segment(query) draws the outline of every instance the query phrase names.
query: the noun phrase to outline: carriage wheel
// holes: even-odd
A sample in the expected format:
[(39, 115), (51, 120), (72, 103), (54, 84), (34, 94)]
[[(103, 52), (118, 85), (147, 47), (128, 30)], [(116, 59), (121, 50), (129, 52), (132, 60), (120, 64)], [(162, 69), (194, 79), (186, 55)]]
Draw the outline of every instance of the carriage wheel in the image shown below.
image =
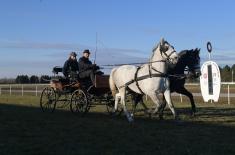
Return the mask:
[(55, 110), (56, 104), (56, 94), (53, 88), (49, 87), (45, 87), (47, 88), (44, 88), (41, 94), (40, 101), (40, 106), (43, 112), (53, 112)]
[(74, 91), (71, 97), (70, 106), (70, 108), (71, 112), (75, 113), (79, 113), (83, 115), (88, 111), (88, 102), (87, 97), (83, 90), (79, 89), (75, 91)]

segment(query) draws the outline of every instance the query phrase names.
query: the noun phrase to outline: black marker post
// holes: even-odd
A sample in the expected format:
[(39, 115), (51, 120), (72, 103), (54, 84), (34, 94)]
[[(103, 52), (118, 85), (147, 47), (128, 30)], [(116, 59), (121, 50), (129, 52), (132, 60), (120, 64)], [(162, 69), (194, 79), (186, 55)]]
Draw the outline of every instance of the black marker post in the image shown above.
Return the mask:
[[(208, 89), (209, 95), (213, 95), (213, 85), (212, 70), (212, 65), (211, 64), (207, 66), (208, 72)], [(211, 58), (212, 46), (210, 42), (207, 42), (207, 49), (209, 53), (209, 60), (211, 60)]]

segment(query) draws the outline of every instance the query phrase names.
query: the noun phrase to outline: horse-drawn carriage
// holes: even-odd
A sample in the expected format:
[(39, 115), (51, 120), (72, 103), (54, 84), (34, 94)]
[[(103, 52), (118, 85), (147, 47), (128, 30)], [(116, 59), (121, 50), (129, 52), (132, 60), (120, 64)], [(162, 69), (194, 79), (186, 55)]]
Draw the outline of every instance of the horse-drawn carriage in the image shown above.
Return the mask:
[(92, 105), (105, 105), (109, 113), (113, 113), (114, 100), (110, 91), (109, 84), (109, 75), (95, 75), (95, 85), (89, 86), (89, 79), (79, 79), (77, 74), (72, 74), (69, 79), (59, 75), (59, 73), (63, 71), (61, 67), (54, 67), (52, 72), (56, 75), (51, 78), (49, 86), (43, 89), (40, 99), (40, 106), (43, 112), (53, 112), (58, 104), (62, 107), (69, 106), (71, 112), (83, 115), (87, 113)]
[[(43, 111), (48, 111), (53, 112), (58, 102), (62, 102), (70, 105), (70, 110), (74, 113), (84, 114), (89, 111), (92, 104), (95, 105), (101, 104), (106, 106), (109, 113), (113, 114), (113, 112), (122, 112), (122, 109), (130, 122), (131, 120), (132, 122), (136, 106), (139, 102), (142, 103), (145, 112), (152, 114), (159, 113), (160, 118), (162, 118), (164, 109), (167, 102), (167, 104), (175, 118), (177, 118), (177, 114), (173, 105), (170, 93), (174, 91), (185, 95), (190, 98), (192, 109), (192, 114), (196, 113), (195, 106), (192, 94), (185, 89), (184, 86), (187, 75), (184, 75), (186, 65), (188, 68), (188, 72), (196, 77), (200, 75), (200, 60), (199, 53), (200, 49), (182, 51), (178, 55), (171, 44), (163, 39), (153, 48), (153, 53), (149, 62), (145, 63), (138, 67), (131, 65), (122, 65), (113, 69), (110, 74), (110, 79), (108, 75), (95, 75), (95, 85), (91, 87), (87, 87), (86, 80), (71, 76), (71, 79), (66, 79), (62, 77), (58, 76), (50, 80), (50, 86), (44, 89), (41, 95), (40, 104)], [(155, 105), (154, 109), (149, 112), (149, 109), (144, 104), (142, 99), (144, 94), (149, 96)], [(128, 94), (133, 97), (131, 102), (134, 102), (129, 109), (126, 105), (128, 98)], [(54, 68), (54, 72), (57, 74), (63, 70), (61, 68)], [(116, 103), (111, 95), (110, 88), (115, 95)], [(122, 105), (121, 110), (118, 106), (119, 99)], [(163, 93), (164, 101), (158, 96)], [(166, 70), (167, 66), (171, 66), (171, 69)]]

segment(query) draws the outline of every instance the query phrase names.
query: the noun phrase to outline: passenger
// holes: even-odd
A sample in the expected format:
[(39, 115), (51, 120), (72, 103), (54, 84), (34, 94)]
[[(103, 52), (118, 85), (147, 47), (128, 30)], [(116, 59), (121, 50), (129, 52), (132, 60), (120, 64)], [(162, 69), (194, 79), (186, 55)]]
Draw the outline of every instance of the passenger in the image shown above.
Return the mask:
[(76, 77), (77, 77), (79, 69), (77, 60), (76, 58), (77, 54), (75, 52), (71, 52), (69, 56), (68, 60), (65, 61), (63, 68), (63, 70), (62, 70), (65, 77), (67, 78), (74, 79), (76, 75)]
[(98, 68), (100, 67), (95, 64), (91, 64), (93, 63), (89, 60), (90, 53), (91, 52), (87, 49), (83, 51), (83, 55), (79, 60), (78, 64), (79, 68), (79, 77), (82, 78), (90, 78), (91, 81), (94, 86), (95, 84), (95, 74), (96, 70), (100, 69)]

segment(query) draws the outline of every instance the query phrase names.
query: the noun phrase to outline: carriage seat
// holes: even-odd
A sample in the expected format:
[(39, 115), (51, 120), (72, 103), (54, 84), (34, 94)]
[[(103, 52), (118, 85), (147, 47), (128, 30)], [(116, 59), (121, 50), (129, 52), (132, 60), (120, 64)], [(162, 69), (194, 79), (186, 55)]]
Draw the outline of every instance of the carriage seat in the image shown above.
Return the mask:
[(54, 66), (52, 72), (57, 75), (51, 78), (53, 79), (50, 79), (54, 82), (59, 82), (63, 84), (68, 84), (70, 82), (69, 79), (68, 79), (65, 77), (58, 74), (61, 73), (62, 73), (63, 69), (63, 68), (59, 66), (55, 66), (55, 68)]
[(52, 71), (52, 72), (57, 75), (55, 77), (57, 78), (52, 79), (56, 82), (61, 82), (63, 84), (68, 84), (75, 81), (79, 80), (78, 75), (76, 72), (72, 72), (68, 74), (70, 75), (68, 77), (62, 76), (58, 76), (60, 75), (58, 74), (63, 72), (63, 68), (59, 66), (55, 66)]
[(52, 71), (54, 74), (58, 74), (58, 73), (62, 72), (63, 68), (59, 66), (55, 66)]
[(71, 81), (67, 78), (62, 76), (55, 76), (53, 77), (52, 77), (51, 81), (56, 82), (54, 83), (59, 82), (63, 84), (69, 84), (70, 82)]
[(55, 88), (55, 90), (65, 91), (68, 92), (72, 92), (76, 89), (80, 87), (80, 81), (79, 83), (78, 73), (74, 72), (69, 73), (69, 76), (67, 77), (63, 76), (63, 74), (58, 74), (63, 72), (63, 68), (59, 66), (55, 66), (52, 71), (55, 74), (53, 75), (55, 76), (51, 77), (51, 81), (50, 83), (51, 87)]

